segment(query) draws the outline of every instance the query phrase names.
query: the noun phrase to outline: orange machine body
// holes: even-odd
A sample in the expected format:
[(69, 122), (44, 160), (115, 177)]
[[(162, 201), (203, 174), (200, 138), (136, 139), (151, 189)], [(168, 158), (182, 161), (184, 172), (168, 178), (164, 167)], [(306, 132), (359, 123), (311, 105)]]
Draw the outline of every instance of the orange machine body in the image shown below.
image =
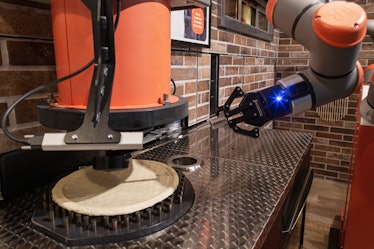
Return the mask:
[[(164, 105), (164, 97), (166, 93), (171, 104), (178, 101), (178, 97), (170, 95), (170, 89), (170, 7), (168, 1), (141, 1), (127, 0), (122, 2), (122, 8), (118, 26), (115, 32), (115, 50), (116, 64), (111, 102), (111, 109), (116, 110), (125, 109), (152, 108)], [(51, 7), (55, 48), (57, 77), (60, 78), (77, 70), (86, 64), (94, 58), (93, 37), (90, 10), (79, 0), (51, 0)], [(88, 70), (73, 78), (64, 82), (58, 86), (59, 97), (57, 107), (81, 109), (86, 109), (93, 71), (93, 65)]]
[(374, 229), (373, 225), (374, 217), (374, 169), (373, 162), (374, 140), (374, 126), (362, 120), (359, 128), (354, 167), (351, 173), (352, 176), (350, 189), (347, 198), (347, 209), (344, 227), (344, 249), (354, 249), (358, 248), (363, 249), (369, 249), (374, 247)]

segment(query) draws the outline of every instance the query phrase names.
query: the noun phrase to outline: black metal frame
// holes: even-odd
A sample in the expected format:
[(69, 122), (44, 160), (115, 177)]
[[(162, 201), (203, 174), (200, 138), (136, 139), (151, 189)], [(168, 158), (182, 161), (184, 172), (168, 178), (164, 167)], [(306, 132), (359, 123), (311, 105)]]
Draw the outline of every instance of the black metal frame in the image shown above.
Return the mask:
[(88, 102), (82, 125), (77, 129), (66, 134), (65, 139), (65, 144), (113, 143), (119, 143), (121, 138), (120, 132), (115, 131), (110, 128), (108, 122), (111, 94), (112, 90), (115, 67), (114, 36), (113, 7), (113, 0), (99, 0), (95, 1), (87, 0), (81, 0), (89, 9), (91, 13), (93, 34), (94, 50), (94, 71), (90, 89)]
[[(256, 103), (258, 99), (257, 93), (245, 93), (240, 87), (236, 87), (233, 92), (225, 103), (223, 107), (224, 114), (228, 121), (229, 126), (236, 132), (244, 134), (255, 138), (259, 138), (259, 128), (255, 128), (248, 130), (241, 128), (238, 124), (244, 123), (249, 124), (253, 124), (258, 126), (262, 126), (266, 122), (270, 121), (264, 114), (261, 110)], [(231, 109), (231, 106), (234, 100), (239, 98), (243, 98), (242, 99), (238, 107)]]

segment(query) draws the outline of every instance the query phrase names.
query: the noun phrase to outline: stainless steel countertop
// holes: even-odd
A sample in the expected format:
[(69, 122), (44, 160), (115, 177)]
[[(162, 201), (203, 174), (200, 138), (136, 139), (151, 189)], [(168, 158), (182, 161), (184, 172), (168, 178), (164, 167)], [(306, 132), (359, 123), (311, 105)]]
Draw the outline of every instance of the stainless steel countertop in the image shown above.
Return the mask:
[[(170, 141), (136, 153), (135, 158), (150, 159), (165, 162), (173, 155), (193, 155), (203, 160), (203, 165), (198, 171), (186, 173), (195, 191), (195, 200), (193, 205), (186, 215), (169, 227), (163, 230), (135, 241), (129, 241), (120, 243), (79, 247), (83, 248), (223, 248), (261, 248), (264, 241), (288, 193), (291, 184), (294, 180), (295, 173), (310, 145), (313, 136), (305, 133), (298, 133), (279, 130), (261, 130), (260, 138), (256, 139), (235, 133), (225, 125), (214, 129), (207, 123), (189, 131), (184, 135)], [(65, 248), (65, 246), (35, 230), (30, 220), (37, 201), (41, 195), (41, 189), (37, 189), (16, 199), (0, 203), (0, 248)]]

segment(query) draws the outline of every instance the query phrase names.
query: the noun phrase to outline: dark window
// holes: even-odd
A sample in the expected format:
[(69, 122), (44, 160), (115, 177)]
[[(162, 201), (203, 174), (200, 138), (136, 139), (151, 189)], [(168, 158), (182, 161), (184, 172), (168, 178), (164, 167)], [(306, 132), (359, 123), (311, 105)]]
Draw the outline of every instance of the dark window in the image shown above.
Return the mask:
[(236, 32), (244, 34), (253, 37), (269, 41), (272, 40), (272, 36), (273, 30), (270, 23), (267, 21), (265, 13), (266, 4), (267, 0), (221, 0), (222, 7), (221, 12), (221, 21), (220, 26)]

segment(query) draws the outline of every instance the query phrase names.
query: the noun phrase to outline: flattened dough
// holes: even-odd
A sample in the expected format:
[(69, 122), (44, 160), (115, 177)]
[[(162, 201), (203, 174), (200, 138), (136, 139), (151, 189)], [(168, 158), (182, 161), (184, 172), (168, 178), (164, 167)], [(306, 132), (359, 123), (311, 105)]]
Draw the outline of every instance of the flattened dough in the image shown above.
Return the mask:
[(95, 170), (91, 167), (87, 167), (74, 172), (58, 181), (52, 190), (52, 198), (57, 204), (67, 210), (82, 214), (93, 216), (112, 216), (132, 213), (152, 206), (165, 199), (173, 193), (178, 186), (179, 178), (174, 169), (161, 162), (146, 160), (136, 160), (131, 160), (127, 169), (116, 170), (112, 171), (103, 171)]

